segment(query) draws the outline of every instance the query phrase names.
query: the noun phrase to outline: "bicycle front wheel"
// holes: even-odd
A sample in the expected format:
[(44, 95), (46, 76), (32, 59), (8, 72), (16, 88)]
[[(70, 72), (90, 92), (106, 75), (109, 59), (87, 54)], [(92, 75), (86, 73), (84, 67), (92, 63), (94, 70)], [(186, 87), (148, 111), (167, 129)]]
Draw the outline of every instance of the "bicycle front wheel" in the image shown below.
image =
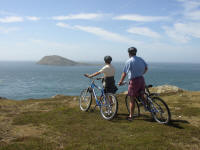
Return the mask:
[[(138, 103), (136, 99), (135, 101), (135, 107), (133, 117), (139, 117), (140, 115), (140, 108)], [(130, 101), (130, 96), (126, 95), (125, 100), (126, 107), (128, 111), (129, 115), (130, 113), (130, 103), (131, 99)]]
[(161, 98), (157, 97), (152, 97), (152, 104), (150, 104), (150, 108), (152, 115), (156, 122), (157, 121), (159, 123), (164, 124), (168, 124), (170, 122), (171, 118), (171, 114), (169, 109), (167, 105)]
[(91, 105), (92, 101), (92, 95), (89, 90), (89, 88), (82, 90), (80, 95), (79, 104), (81, 110), (84, 111), (88, 111)]
[(117, 99), (114, 94), (110, 93), (106, 93), (108, 94), (104, 94), (106, 95), (102, 97), (101, 103), (100, 112), (103, 118), (107, 120), (111, 120), (116, 116), (118, 109), (118, 103)]

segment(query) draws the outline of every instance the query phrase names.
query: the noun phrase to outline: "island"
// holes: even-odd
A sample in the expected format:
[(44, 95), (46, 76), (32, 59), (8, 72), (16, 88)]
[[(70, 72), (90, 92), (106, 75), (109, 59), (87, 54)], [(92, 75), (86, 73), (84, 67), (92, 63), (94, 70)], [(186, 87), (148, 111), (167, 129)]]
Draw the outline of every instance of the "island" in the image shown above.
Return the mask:
[(78, 62), (74, 61), (57, 55), (51, 55), (49, 56), (45, 56), (40, 60), (37, 62), (37, 64), (42, 65), (46, 65), (61, 66), (82, 66), (97, 65), (95, 64), (86, 63)]

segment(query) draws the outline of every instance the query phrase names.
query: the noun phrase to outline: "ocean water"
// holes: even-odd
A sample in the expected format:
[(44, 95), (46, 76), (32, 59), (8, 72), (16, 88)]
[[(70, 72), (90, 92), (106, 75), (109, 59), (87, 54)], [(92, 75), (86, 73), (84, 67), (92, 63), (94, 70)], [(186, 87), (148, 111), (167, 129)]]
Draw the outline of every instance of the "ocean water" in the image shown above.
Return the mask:
[[(89, 85), (90, 80), (83, 76), (83, 74), (88, 73), (90, 74), (99, 70), (103, 66), (80, 66), (64, 67), (52, 66), (38, 65), (33, 62), (0, 62), (0, 96), (10, 99), (20, 100), (34, 98), (32, 99), (41, 98), (47, 98), (59, 94), (70, 95), (75, 96), (79, 95), (81, 90)], [(155, 86), (167, 84), (177, 86), (186, 90), (196, 91), (200, 91), (200, 64), (191, 64), (169, 63), (149, 63), (149, 69), (145, 76), (146, 84), (152, 84)], [(116, 74), (115, 79), (117, 83), (120, 78), (123, 68), (124, 63), (114, 63), (116, 70)], [(119, 87), (118, 92), (126, 91), (128, 86)], [(101, 86), (101, 82), (97, 80), (97, 84)]]

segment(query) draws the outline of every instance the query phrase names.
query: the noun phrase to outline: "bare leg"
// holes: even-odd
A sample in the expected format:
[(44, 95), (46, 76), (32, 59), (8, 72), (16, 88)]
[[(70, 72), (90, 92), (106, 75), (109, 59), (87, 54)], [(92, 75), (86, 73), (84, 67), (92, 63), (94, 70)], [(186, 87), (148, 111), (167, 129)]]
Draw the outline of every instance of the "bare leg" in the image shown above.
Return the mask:
[(134, 113), (135, 105), (135, 97), (131, 96), (130, 97), (130, 112), (129, 117), (132, 118)]

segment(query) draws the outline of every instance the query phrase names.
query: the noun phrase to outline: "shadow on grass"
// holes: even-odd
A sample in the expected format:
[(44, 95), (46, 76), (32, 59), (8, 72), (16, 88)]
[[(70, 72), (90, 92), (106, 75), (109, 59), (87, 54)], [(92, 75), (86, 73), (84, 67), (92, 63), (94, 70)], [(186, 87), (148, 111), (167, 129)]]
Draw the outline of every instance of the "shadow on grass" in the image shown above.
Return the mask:
[[(126, 113), (121, 113), (117, 114), (117, 115), (114, 119), (113, 121), (116, 122), (122, 120), (127, 120), (127, 117), (130, 115)], [(138, 116), (134, 116), (134, 119), (147, 121), (150, 122), (154, 122), (153, 118), (147, 115), (142, 115)]]
[[(184, 129), (184, 127), (180, 124), (189, 124), (189, 122), (185, 120), (171, 120), (169, 124), (166, 124), (166, 126), (174, 127), (175, 128), (180, 129)], [(153, 122), (157, 123), (156, 122), (151, 116), (143, 114), (141, 114), (141, 115), (134, 118), (134, 119), (141, 120), (149, 122)], [(128, 114), (126, 113), (120, 113), (111, 121), (116, 122), (124, 120), (127, 120)]]
[(189, 124), (189, 122), (185, 120), (171, 120), (171, 122), (167, 125), (169, 126), (180, 129), (184, 129), (181, 125), (181, 123), (188, 124)]

